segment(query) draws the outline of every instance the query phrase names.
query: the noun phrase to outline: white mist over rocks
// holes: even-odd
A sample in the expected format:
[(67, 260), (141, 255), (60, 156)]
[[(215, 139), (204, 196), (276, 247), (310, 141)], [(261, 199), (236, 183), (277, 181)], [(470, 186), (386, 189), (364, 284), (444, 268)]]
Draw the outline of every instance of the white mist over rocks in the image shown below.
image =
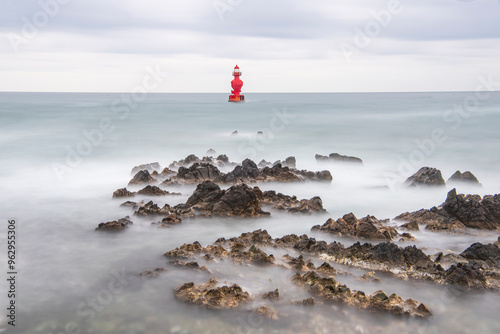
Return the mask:
[[(391, 219), (404, 212), (440, 205), (454, 186), (431, 189), (407, 189), (400, 185), (423, 165), (438, 168), (446, 181), (455, 171), (471, 171), (482, 184), (482, 188), (457, 186), (458, 193), (500, 194), (500, 164), (500, 93), (493, 93), (464, 117), (453, 110), (473, 93), (313, 94), (247, 94), (245, 104), (228, 104), (226, 94), (150, 94), (123, 120), (112, 106), (119, 94), (70, 94), (0, 93), (0, 157), (1, 218), (5, 223), (14, 217), (18, 223), (19, 275), (19, 333), (96, 333), (235, 332), (284, 331), (290, 324), (280, 322), (270, 323), (238, 313), (214, 313), (179, 303), (174, 297), (173, 289), (186, 282), (205, 283), (206, 277), (201, 273), (174, 269), (154, 280), (141, 279), (137, 273), (168, 265), (164, 253), (183, 244), (198, 241), (205, 247), (221, 237), (229, 238), (261, 228), (275, 238), (288, 234), (307, 234), (319, 240), (336, 241), (348, 246), (357, 241), (312, 231), (311, 227), (352, 212), (359, 218), (369, 215)], [(191, 154), (203, 157), (210, 148), (238, 163), (249, 157), (257, 163), (263, 159), (270, 162), (296, 156), (297, 168), (315, 171), (327, 169), (333, 174), (333, 183), (267, 183), (257, 185), (263, 190), (274, 190), (302, 199), (320, 195), (327, 213), (314, 215), (294, 215), (272, 210), (269, 218), (192, 218), (173, 228), (161, 229), (151, 225), (154, 218), (132, 216), (133, 210), (119, 206), (126, 200), (110, 198), (115, 189), (127, 187), (133, 166), (158, 161), (163, 168)], [(382, 289), (426, 303), (436, 316), (427, 323), (362, 312), (338, 305), (333, 316), (319, 307), (305, 309), (284, 305), (280, 310), (301, 321), (305, 332), (335, 326), (345, 331), (371, 333), (381, 326), (389, 333), (459, 331), (464, 327), (479, 326), (478, 333), (499, 332), (495, 312), (500, 306), (499, 298), (492, 293), (467, 294), (428, 282), (398, 280), (388, 275), (378, 283), (360, 281), (347, 275), (336, 278), (341, 282), (369, 293)], [(280, 292), (301, 300), (310, 295), (290, 282), (290, 272), (276, 267), (255, 270), (249, 267), (219, 263), (213, 269), (255, 293), (264, 293), (280, 285)], [(497, 239), (499, 233), (475, 230), (462, 234), (436, 233), (423, 230), (412, 233), (417, 241), (398, 245), (415, 245), (428, 254), (451, 251), (460, 253), (474, 242), (491, 243)], [(93, 231), (99, 223), (115, 220), (130, 215), (135, 223), (125, 231), (114, 234)], [(184, 203), (196, 187), (192, 185), (167, 189), (183, 195), (152, 198), (159, 205)], [(316, 161), (315, 154), (328, 155), (333, 152), (362, 158), (363, 165), (342, 164)], [(361, 275), (367, 271), (334, 264), (345, 271)], [(93, 129), (102, 129), (102, 136), (89, 136)], [(6, 239), (6, 229), (2, 229), (0, 238)], [(278, 258), (281, 250), (270, 249)], [(390, 221), (388, 225), (399, 226), (400, 222)], [(8, 260), (2, 251), (2, 264)]]

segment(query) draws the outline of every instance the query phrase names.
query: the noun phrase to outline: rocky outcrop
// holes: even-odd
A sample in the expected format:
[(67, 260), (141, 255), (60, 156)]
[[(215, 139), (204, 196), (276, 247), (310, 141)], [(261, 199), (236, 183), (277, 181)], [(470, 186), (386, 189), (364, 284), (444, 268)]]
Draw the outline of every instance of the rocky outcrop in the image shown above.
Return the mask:
[(419, 231), (420, 229), (418, 223), (415, 221), (411, 221), (407, 223), (401, 225), (400, 228), (405, 229), (411, 231)]
[(155, 196), (174, 195), (182, 195), (179, 193), (171, 193), (167, 191), (163, 190), (156, 186), (153, 186), (149, 185), (144, 188), (138, 191), (137, 194), (142, 195), (151, 196)]
[(219, 169), (215, 166), (211, 164), (207, 163), (195, 163), (188, 168), (183, 167), (179, 167), (177, 175), (177, 179), (183, 180), (187, 183), (192, 183), (196, 184), (207, 180), (212, 181), (218, 181), (221, 176)]
[(142, 170), (146, 170), (151, 173), (155, 171), (157, 171), (161, 169), (161, 167), (159, 163), (157, 162), (153, 162), (155, 163), (142, 164), (133, 168), (131, 172), (131, 175), (134, 175), (138, 172)]
[(317, 196), (312, 198), (308, 200), (307, 199), (297, 200), (296, 196), (291, 196), (285, 195), (281, 193), (276, 193), (276, 191), (266, 191), (262, 193), (262, 203), (269, 204), (276, 209), (285, 211), (293, 213), (304, 213), (323, 212), (327, 212), (323, 207), (321, 198)]
[(302, 177), (307, 180), (312, 181), (326, 182), (330, 182), (334, 179), (330, 171), (326, 170), (316, 172), (304, 170), (295, 170), (294, 173)]
[(153, 178), (149, 172), (150, 171), (144, 170), (139, 170), (129, 182), (129, 186), (132, 185), (141, 185), (155, 183), (157, 182), (157, 180)]
[(474, 260), (495, 268), (500, 269), (500, 249), (497, 245), (493, 244), (486, 244), (486, 245), (479, 243), (474, 243), (468, 248), (463, 252), (459, 255), (469, 260)]
[(249, 293), (243, 290), (239, 285), (235, 284), (228, 286), (217, 287), (217, 280), (211, 278), (207, 283), (199, 285), (195, 285), (192, 282), (184, 284), (176, 289), (175, 290), (175, 295), (178, 300), (185, 302), (202, 306), (211, 309), (219, 310), (236, 308), (242, 304), (249, 302), (251, 299)]
[(445, 186), (445, 182), (442, 176), (441, 171), (435, 168), (427, 167), (422, 167), (420, 170), (406, 180), (403, 185), (405, 186), (412, 187), (422, 186), (427, 187)]
[(94, 230), (99, 231), (117, 231), (122, 230), (128, 227), (128, 225), (130, 225), (134, 223), (131, 221), (129, 216), (127, 216), (116, 221), (112, 221), (104, 223), (100, 223), (96, 229)]
[(334, 278), (324, 278), (320, 276), (314, 271), (310, 271), (304, 274), (298, 273), (292, 277), (292, 281), (297, 284), (304, 287), (311, 293), (325, 300), (343, 303), (361, 310), (380, 311), (388, 312), (392, 314), (421, 318), (426, 318), (432, 316), (431, 312), (424, 304), (420, 304), (412, 299), (405, 300), (395, 294), (388, 295), (381, 290), (376, 292), (371, 295), (367, 295), (362, 291), (352, 290), (345, 285), (337, 282)]
[(457, 195), (456, 189), (452, 189), (448, 194), (445, 202), (443, 208), (449, 215), (455, 218), (468, 227), (472, 228), (492, 230), (500, 229), (500, 194), (494, 195), (487, 195), (482, 198), (478, 195)]
[(462, 173), (460, 171), (456, 171), (448, 180), (447, 183), (450, 184), (460, 184), (460, 183), (472, 185), (481, 187), (482, 186), (479, 182), (477, 178), (469, 171)]
[(430, 231), (439, 232), (462, 233), (466, 227), (459, 221), (450, 215), (441, 207), (434, 207), (430, 209), (423, 209), (413, 212), (408, 212), (401, 214), (394, 218), (395, 220), (402, 221), (406, 221), (407, 223), (401, 226), (411, 226), (426, 225), (425, 229)]
[(386, 240), (390, 241), (396, 239), (399, 235), (397, 231), (393, 228), (388, 226), (384, 226), (380, 220), (373, 216), (367, 216), (359, 220), (352, 212), (336, 220), (330, 218), (325, 224), (313, 226), (312, 231), (322, 231), (338, 235), (344, 237), (359, 238), (375, 240)]
[(317, 154), (316, 153), (315, 158), (317, 161), (324, 162), (337, 162), (346, 163), (363, 164), (363, 163), (362, 159), (355, 157), (351, 156), (341, 155), (337, 153), (332, 153), (328, 156), (325, 156)]
[(114, 198), (118, 198), (131, 197), (135, 196), (135, 192), (131, 192), (129, 191), (125, 188), (122, 188), (115, 191), (112, 196)]

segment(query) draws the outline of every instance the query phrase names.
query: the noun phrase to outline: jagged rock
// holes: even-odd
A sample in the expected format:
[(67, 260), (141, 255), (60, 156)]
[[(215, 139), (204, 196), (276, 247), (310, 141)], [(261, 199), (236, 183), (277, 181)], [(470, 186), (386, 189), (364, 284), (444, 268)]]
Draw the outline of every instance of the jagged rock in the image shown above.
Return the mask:
[(175, 290), (175, 295), (177, 299), (181, 301), (199, 305), (211, 309), (215, 309), (219, 310), (237, 308), (238, 306), (251, 300), (250, 295), (239, 286), (240, 285), (235, 284), (229, 287), (228, 286), (216, 287), (218, 282), (212, 277), (207, 283), (195, 286), (192, 282), (184, 284), (176, 289)]
[(421, 224), (426, 225), (425, 229), (436, 232), (443, 232), (458, 233), (463, 232), (466, 226), (450, 215), (441, 207), (434, 207), (429, 210), (423, 209), (411, 213), (409, 212), (404, 213), (394, 218), (396, 220), (409, 222), (401, 226), (407, 226), (408, 223), (413, 226)]
[(459, 183), (466, 183), (472, 185), (481, 186), (481, 183), (479, 183), (478, 179), (469, 171), (462, 173), (460, 171), (456, 171), (448, 180), (447, 182), (448, 184)]
[(399, 241), (403, 242), (414, 241), (417, 239), (412, 235), (409, 233), (402, 233), (400, 238)]
[(153, 162), (155, 163), (143, 164), (136, 166), (132, 169), (131, 174), (133, 175), (140, 171), (141, 170), (146, 170), (149, 172), (153, 172), (161, 169), (161, 167), (159, 163), (157, 162)]
[(114, 192), (112, 197), (115, 198), (131, 197), (135, 196), (135, 192), (131, 192), (129, 191), (125, 188), (120, 188), (122, 189), (119, 189)]
[(161, 222), (156, 223), (152, 223), (152, 224), (157, 225), (159, 225), (159, 227), (170, 227), (174, 225), (177, 225), (182, 223), (182, 219), (180, 218), (175, 214), (169, 214), (167, 217), (163, 218)]
[(156, 204), (151, 201), (149, 201), (149, 202), (143, 205), (138, 207), (138, 208), (134, 213), (134, 215), (140, 216), (159, 215), (167, 215), (171, 213), (171, 207), (167, 204), (166, 204), (161, 208)]
[(431, 260), (433, 260), (435, 264), (439, 264), (444, 270), (448, 270), (452, 265), (456, 265), (459, 263), (463, 263), (467, 264), (469, 261), (463, 257), (463, 256), (452, 253), (444, 255), (442, 254), (444, 253), (440, 252), (432, 256), (430, 256)]
[(291, 156), (287, 158), (282, 162), (281, 163), (284, 167), (295, 168), (296, 168), (296, 158), (292, 156)]
[(251, 263), (259, 265), (266, 265), (273, 264), (275, 260), (274, 256), (271, 254), (270, 256), (258, 248), (253, 244), (248, 251), (241, 251), (239, 246), (233, 246), (229, 255), (235, 262)]
[(267, 161), (263, 159), (264, 160), (262, 160), (258, 163), (258, 167), (260, 168), (267, 167), (272, 167), (272, 163), (268, 162)]
[(229, 159), (226, 154), (222, 154), (220, 155), (215, 159), (218, 161), (224, 164), (228, 164), (229, 163)]
[(317, 271), (327, 276), (333, 277), (333, 276), (337, 275), (337, 270), (328, 263), (326, 262), (325, 262), (317, 268)]
[(131, 222), (129, 215), (127, 217), (119, 219), (118, 221), (113, 221), (104, 223), (100, 223), (96, 229), (94, 230), (99, 231), (97, 230), (104, 231), (115, 231), (122, 230), (128, 227), (128, 225), (133, 224), (132, 220)]
[(463, 252), (460, 255), (469, 260), (474, 260), (481, 261), (485, 262), (488, 266), (496, 267), (496, 268), (500, 269), (500, 248), (493, 244), (488, 244), (484, 245), (480, 243), (474, 243), (468, 248)]
[(207, 150), (206, 154), (209, 156), (213, 156), (217, 154), (217, 152), (211, 148), (208, 150)]
[(332, 153), (328, 156), (325, 156), (317, 154), (315, 155), (315, 159), (318, 161), (325, 161), (349, 163), (363, 164), (363, 163), (362, 159), (356, 157), (341, 155), (337, 153)]
[(420, 170), (406, 180), (403, 185), (408, 187), (425, 186), (445, 186), (445, 182), (442, 176), (441, 171), (435, 168), (427, 167), (422, 167)]
[(215, 181), (219, 179), (221, 175), (219, 169), (215, 166), (211, 164), (205, 163), (194, 163), (188, 168), (183, 167), (179, 167), (177, 178), (184, 180), (188, 183), (199, 183), (206, 180)]
[(315, 301), (313, 297), (310, 297), (310, 298), (294, 301), (291, 303), (297, 305), (309, 306), (313, 306), (315, 303)]
[(309, 200), (303, 199), (299, 201), (295, 196), (291, 196), (285, 195), (281, 193), (277, 193), (274, 191), (266, 191), (262, 193), (262, 202), (267, 204), (271, 204), (273, 208), (293, 213), (302, 213), (323, 212), (327, 212), (323, 207), (321, 198), (317, 196), (310, 199)]
[(187, 262), (176, 259), (172, 260), (168, 262), (174, 266), (197, 271), (203, 271), (211, 274), (210, 270), (205, 266), (206, 265), (200, 267), (198, 263), (198, 262), (195, 261)]
[(176, 172), (172, 170), (167, 167), (165, 167), (162, 171), (159, 176), (166, 177), (176, 174)]
[(483, 273), (479, 269), (478, 267), (470, 264), (458, 263), (457, 265), (453, 265), (446, 271), (445, 276), (445, 281), (447, 284), (463, 286), (469, 287), (479, 287), (486, 288), (487, 286), (486, 279)]
[(329, 170), (325, 170), (316, 172), (303, 170), (295, 170), (294, 173), (303, 177), (308, 180), (313, 181), (327, 182), (331, 182), (333, 179), (333, 177)]
[(345, 237), (353, 237), (376, 240), (393, 240), (400, 234), (393, 228), (388, 226), (384, 226), (380, 220), (373, 216), (368, 216), (358, 220), (354, 214), (350, 213), (336, 220), (336, 221), (330, 218), (323, 226), (317, 225), (312, 228), (313, 231), (323, 231)]
[(280, 298), (279, 290), (277, 289), (273, 290), (275, 291), (271, 291), (263, 294), (262, 297), (264, 299), (266, 299), (274, 302), (275, 301), (279, 300)]
[(138, 191), (137, 194), (151, 196), (161, 196), (169, 194), (169, 192), (167, 191), (165, 191), (156, 186), (153, 186), (149, 185), (144, 188)]
[(264, 317), (268, 319), (277, 320), (278, 318), (277, 312), (273, 309), (269, 307), (264, 305), (255, 310), (257, 314)]
[(270, 214), (261, 210), (261, 202), (254, 190), (245, 184), (240, 184), (231, 187), (225, 191), (219, 201), (214, 204), (212, 213), (215, 215), (230, 216), (234, 215), (239, 216), (250, 216), (252, 217), (266, 215)]
[(470, 195), (464, 196), (463, 194), (457, 195), (456, 189), (452, 189), (448, 194), (443, 207), (446, 212), (458, 220), (466, 226), (472, 228), (493, 230), (500, 228), (500, 194), (494, 195), (487, 195), (482, 198), (478, 195)]
[(344, 304), (361, 309), (379, 311), (383, 311), (398, 315), (403, 315), (413, 317), (423, 318), (431, 316), (431, 313), (425, 305), (417, 303), (411, 299), (405, 300), (394, 294), (388, 296), (381, 289), (368, 297), (364, 292), (349, 289), (346, 285), (341, 284), (337, 282), (332, 278), (322, 278), (315, 271), (310, 271), (302, 275), (298, 273), (292, 277), (292, 281), (297, 284), (304, 287), (310, 292), (326, 300), (344, 303)]
[(164, 254), (164, 256), (174, 258), (193, 258), (195, 254), (197, 254), (202, 251), (203, 248), (199, 242), (195, 241), (194, 243), (190, 244), (186, 244), (186, 243), (181, 246), (169, 251), (168, 252)]
[(141, 170), (135, 174), (133, 178), (129, 181), (129, 186), (132, 185), (140, 185), (153, 183), (157, 182), (157, 180), (153, 178), (147, 170)]
[(415, 221), (411, 221), (409, 222), (404, 224), (399, 227), (410, 231), (419, 231), (420, 229), (418, 223)]
[(376, 278), (376, 273), (373, 271), (371, 271), (364, 274), (364, 275), (360, 277), (360, 279), (366, 281), (370, 281), (379, 282), (380, 280), (377, 276)]

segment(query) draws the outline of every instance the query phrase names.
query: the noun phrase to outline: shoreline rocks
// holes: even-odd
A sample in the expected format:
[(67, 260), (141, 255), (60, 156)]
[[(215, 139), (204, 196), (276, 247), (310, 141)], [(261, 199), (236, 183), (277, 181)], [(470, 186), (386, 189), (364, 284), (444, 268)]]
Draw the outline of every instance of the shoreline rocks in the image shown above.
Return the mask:
[(262, 193), (262, 203), (269, 204), (275, 209), (281, 210), (292, 213), (322, 213), (327, 211), (323, 208), (323, 204), (321, 198), (317, 196), (310, 199), (306, 199), (298, 200), (295, 196), (291, 196), (285, 195), (281, 193), (275, 193), (277, 192), (272, 190), (270, 191), (266, 191)]
[(363, 162), (361, 158), (351, 156), (341, 155), (337, 153), (332, 153), (327, 156), (319, 155), (321, 154), (316, 154), (315, 157), (316, 161), (321, 162), (337, 162), (346, 163), (363, 164)]
[(458, 170), (447, 180), (447, 184), (461, 184), (459, 183), (466, 184), (481, 187), (482, 187), (481, 183), (479, 183), (478, 179), (469, 171), (462, 173)]
[(404, 186), (411, 187), (423, 186), (424, 187), (436, 187), (445, 186), (445, 182), (442, 176), (441, 171), (435, 168), (427, 167), (422, 167), (421, 169), (407, 179), (403, 184)]
[(104, 223), (100, 223), (96, 229), (94, 230), (97, 231), (119, 231), (128, 228), (129, 224), (130, 225), (134, 223), (131, 221), (129, 216), (125, 216), (127, 217), (119, 219), (116, 221), (112, 221)]

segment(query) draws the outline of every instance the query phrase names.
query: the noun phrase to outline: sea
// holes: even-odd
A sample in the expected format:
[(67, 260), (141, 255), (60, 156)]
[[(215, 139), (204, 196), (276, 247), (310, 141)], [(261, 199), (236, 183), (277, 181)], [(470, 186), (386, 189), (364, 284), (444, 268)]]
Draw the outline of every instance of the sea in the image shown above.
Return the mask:
[[(367, 270), (331, 264), (343, 273), (335, 279), (368, 294), (379, 290), (424, 302), (433, 313), (431, 320), (417, 320), (358, 310), (341, 305), (316, 303), (313, 307), (292, 306), (289, 301), (311, 297), (306, 291), (290, 282), (291, 272), (275, 267), (258, 268), (221, 262), (207, 265), (215, 277), (228, 284), (237, 283), (254, 297), (278, 287), (283, 300), (272, 306), (280, 316), (278, 320), (266, 319), (251, 312), (261, 305), (258, 299), (239, 310), (216, 311), (182, 303), (175, 299), (174, 289), (186, 282), (205, 283), (208, 274), (170, 267), (164, 253), (185, 243), (199, 242), (205, 247), (221, 237), (227, 238), (263, 228), (274, 238), (290, 234), (307, 234), (320, 240), (341, 242), (346, 247), (358, 241), (311, 231), (311, 227), (352, 212), (359, 218), (369, 215), (382, 219), (392, 219), (402, 213), (441, 205), (452, 185), (435, 189), (411, 189), (401, 186), (407, 178), (424, 166), (438, 168), (446, 181), (455, 171), (472, 171), (483, 187), (457, 186), (458, 193), (486, 195), (500, 193), (500, 92), (384, 93), (247, 93), (245, 103), (228, 103), (228, 94), (14, 93), (0, 93), (0, 233), (1, 299), (0, 329), (6, 333), (117, 333), (446, 333), (500, 333), (500, 295), (490, 291), (465, 291), (425, 281), (403, 280), (379, 272), (380, 282), (367, 282), (359, 279)], [(119, 206), (125, 200), (111, 199), (114, 190), (128, 186), (133, 166), (157, 161), (162, 168), (191, 154), (202, 157), (211, 149), (237, 163), (249, 158), (258, 163), (264, 159), (271, 163), (292, 156), (296, 158), (297, 168), (315, 171), (330, 170), (333, 182), (267, 183), (257, 185), (263, 190), (275, 190), (302, 199), (320, 195), (327, 213), (312, 215), (295, 215), (272, 210), (268, 218), (204, 218), (184, 219), (182, 224), (171, 228), (157, 228), (152, 217), (134, 217), (132, 209)], [(413, 233), (417, 240), (413, 242), (396, 242), (401, 246), (415, 245), (428, 254), (461, 252), (475, 242), (490, 243), (497, 240), (498, 232), (472, 230), (459, 234), (429, 232), (423, 229)], [(9, 297), (7, 238), (10, 220), (15, 222), (15, 297)], [(128, 216), (135, 222), (131, 227), (118, 233), (103, 233), (94, 231), (98, 224)], [(316, 161), (315, 154), (327, 155), (331, 153), (360, 157), (363, 165), (336, 164)], [(152, 199), (160, 205), (184, 203), (194, 190), (195, 185), (166, 189), (181, 192), (183, 196), (168, 196)], [(156, 279), (141, 278), (138, 273), (161, 267), (169, 268)], [(15, 301), (15, 326), (9, 324), (10, 304)], [(270, 250), (277, 258), (283, 255), (280, 250)], [(392, 220), (388, 224), (396, 227), (402, 223)]]

